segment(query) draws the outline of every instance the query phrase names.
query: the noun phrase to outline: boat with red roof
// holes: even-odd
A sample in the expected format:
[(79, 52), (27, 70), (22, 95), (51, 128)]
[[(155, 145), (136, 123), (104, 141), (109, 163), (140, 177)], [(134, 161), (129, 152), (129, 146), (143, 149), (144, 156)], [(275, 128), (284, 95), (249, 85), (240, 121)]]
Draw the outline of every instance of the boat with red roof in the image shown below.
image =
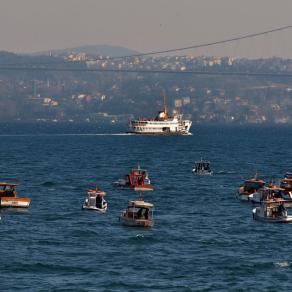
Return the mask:
[(153, 191), (154, 189), (153, 185), (150, 184), (150, 181), (147, 170), (143, 169), (142, 170), (138, 164), (138, 168), (132, 169), (130, 173), (126, 175), (124, 179), (120, 179), (112, 184), (115, 185), (113, 186), (124, 188), (130, 188), (136, 191)]
[(107, 203), (104, 197), (106, 194), (106, 192), (96, 187), (95, 189), (91, 189), (87, 190), (87, 195), (83, 204), (82, 209), (92, 210), (97, 211), (103, 213), (105, 213), (107, 209)]

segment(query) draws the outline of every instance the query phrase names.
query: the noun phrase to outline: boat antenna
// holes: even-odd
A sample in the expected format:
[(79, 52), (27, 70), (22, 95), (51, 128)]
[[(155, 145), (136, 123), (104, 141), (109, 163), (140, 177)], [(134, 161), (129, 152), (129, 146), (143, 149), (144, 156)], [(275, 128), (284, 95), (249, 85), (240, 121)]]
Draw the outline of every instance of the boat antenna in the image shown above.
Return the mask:
[(167, 117), (167, 110), (166, 99), (166, 95), (164, 90), (162, 93), (162, 94), (164, 98), (164, 112)]
[(256, 170), (255, 177), (255, 179), (257, 179), (259, 174), (258, 171), (259, 170)]

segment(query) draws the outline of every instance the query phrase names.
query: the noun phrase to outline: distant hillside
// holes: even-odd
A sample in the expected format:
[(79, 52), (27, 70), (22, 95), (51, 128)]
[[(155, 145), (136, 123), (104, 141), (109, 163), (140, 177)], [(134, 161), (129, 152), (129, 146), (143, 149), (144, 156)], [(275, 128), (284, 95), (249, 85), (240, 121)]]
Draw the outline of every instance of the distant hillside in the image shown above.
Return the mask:
[(139, 52), (122, 47), (118, 46), (102, 45), (85, 45), (87, 46), (83, 46), (71, 48), (61, 49), (48, 51), (36, 52), (31, 55), (49, 55), (47, 54), (51, 53), (54, 55), (63, 55), (71, 52), (80, 53), (82, 52), (91, 55), (99, 55), (115, 57), (124, 56), (128, 55), (139, 54)]

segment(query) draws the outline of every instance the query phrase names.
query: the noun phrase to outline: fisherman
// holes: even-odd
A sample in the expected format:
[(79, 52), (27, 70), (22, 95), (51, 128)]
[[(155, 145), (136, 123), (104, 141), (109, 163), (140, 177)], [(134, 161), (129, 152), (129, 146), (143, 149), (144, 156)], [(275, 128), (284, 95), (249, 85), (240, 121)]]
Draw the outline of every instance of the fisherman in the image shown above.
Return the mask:
[(137, 213), (137, 218), (140, 219), (142, 218), (142, 214), (143, 208), (140, 208)]
[(100, 208), (100, 210), (103, 206), (102, 205), (102, 200), (103, 202), (102, 196), (98, 195), (97, 197), (96, 195), (96, 208)]

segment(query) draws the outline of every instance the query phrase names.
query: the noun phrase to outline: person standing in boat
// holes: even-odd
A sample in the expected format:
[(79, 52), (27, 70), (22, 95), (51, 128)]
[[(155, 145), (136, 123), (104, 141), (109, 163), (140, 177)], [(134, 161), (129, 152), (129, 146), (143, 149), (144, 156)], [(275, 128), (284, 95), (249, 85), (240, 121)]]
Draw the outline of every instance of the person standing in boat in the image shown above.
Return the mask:
[(103, 204), (103, 200), (102, 196), (98, 195), (97, 197), (96, 195), (96, 207), (101, 209), (102, 208), (103, 208), (102, 204), (103, 206), (102, 202)]

